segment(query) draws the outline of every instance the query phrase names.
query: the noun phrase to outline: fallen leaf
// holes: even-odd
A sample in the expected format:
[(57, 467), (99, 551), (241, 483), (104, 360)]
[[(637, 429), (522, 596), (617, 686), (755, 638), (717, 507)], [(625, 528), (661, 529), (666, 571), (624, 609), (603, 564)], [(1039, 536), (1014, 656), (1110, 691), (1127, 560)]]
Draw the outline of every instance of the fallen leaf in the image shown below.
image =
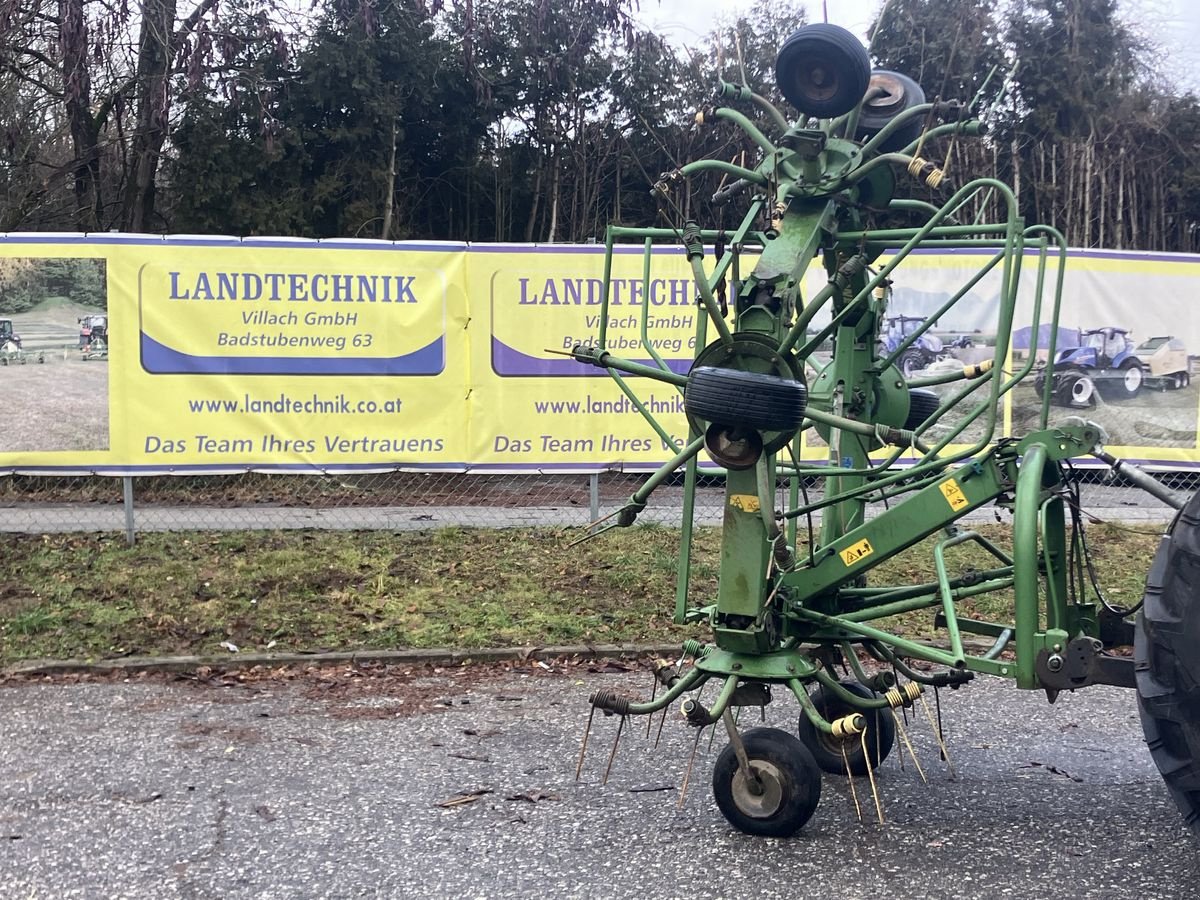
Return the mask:
[(544, 792), (539, 789), (533, 789), (529, 791), (507, 796), (505, 799), (511, 801), (523, 801), (532, 803), (536, 803), (542, 800), (561, 800), (560, 796), (548, 792)]
[(461, 792), (455, 796), (437, 803), (434, 805), (444, 808), (453, 808), (474, 802), (488, 794), (493, 793), (492, 789), (484, 788), (468, 792)]
[(259, 805), (254, 807), (254, 812), (267, 822), (271, 822), (276, 820), (277, 816), (271, 811), (269, 807), (265, 805)]

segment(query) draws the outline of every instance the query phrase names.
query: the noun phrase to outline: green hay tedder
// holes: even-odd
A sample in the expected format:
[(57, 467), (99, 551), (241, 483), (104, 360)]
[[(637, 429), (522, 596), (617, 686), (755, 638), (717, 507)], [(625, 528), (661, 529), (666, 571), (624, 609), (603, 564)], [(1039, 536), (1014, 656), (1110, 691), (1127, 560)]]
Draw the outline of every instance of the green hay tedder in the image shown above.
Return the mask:
[[(1000, 401), (1034, 369), (1037, 353), (1008, 372), (1011, 333), (1022, 326), (1050, 335), (1052, 362), (1065, 260), (1063, 237), (1051, 227), (1023, 223), (1010, 187), (987, 177), (951, 187), (942, 168), (919, 155), (921, 146), (937, 136), (973, 137), (984, 130), (967, 103), (925, 102), (918, 86), (896, 73), (874, 73), (859, 41), (835, 25), (810, 25), (790, 36), (775, 61), (779, 89), (802, 116), (793, 125), (768, 101), (743, 86), (722, 85), (723, 97), (755, 106), (773, 126), (770, 136), (736, 108), (719, 108), (703, 118), (740, 127), (763, 152), (756, 169), (703, 159), (664, 175), (654, 188), (665, 204), (690, 178), (723, 177), (719, 199), (746, 204), (735, 230), (609, 227), (606, 283), (615, 242), (637, 240), (645, 246), (645, 279), (655, 243), (682, 243), (699, 292), (695, 358), (687, 374), (676, 373), (647, 345), (648, 363), (606, 351), (607, 294), (596, 343), (574, 347), (574, 359), (609, 371), (663, 439), (672, 440), (637, 396), (642, 378), (671, 384), (683, 394), (691, 434), (615, 515), (610, 527), (632, 525), (656, 488), (684, 470), (684, 522), (675, 619), (711, 625), (710, 642), (688, 641), (679, 660), (657, 666), (658, 693), (645, 700), (602, 689), (591, 697), (592, 710), (619, 716), (650, 715), (677, 703), (693, 727), (722, 724), (730, 737), (712, 772), (715, 800), (733, 826), (756, 835), (791, 836), (809, 820), (819, 800), (822, 774), (869, 775), (896, 741), (897, 711), (926, 705), (925, 690), (961, 686), (983, 673), (1049, 696), (1099, 683), (1136, 688), (1149, 749), (1192, 828), (1200, 830), (1200, 601), (1200, 500), (1186, 500), (1104, 449), (1102, 429), (1080, 418), (1049, 425), (1050, 392), (1041, 398), (1039, 428), (1021, 437), (997, 438)], [(1087, 591), (1088, 558), (1070, 460), (1091, 456), (1179, 510), (1152, 563), (1140, 611), (1108, 607), (1097, 591)], [(989, 274), (1000, 286), (993, 358), (934, 375), (907, 374), (898, 363), (932, 326)], [(924, 325), (885, 345), (890, 287), (917, 248), (985, 252), (986, 260)], [(687, 602), (693, 512), (702, 452), (720, 467), (725, 486), (718, 593), (697, 607)], [(876, 567), (933, 536), (936, 579), (924, 584), (879, 584)], [(773, 693), (791, 693), (800, 706), (798, 733), (771, 728), (738, 729), (735, 710), (767, 704)], [(1012, 553), (957, 522), (991, 503), (1012, 511)], [(932, 645), (903, 638), (882, 627), (886, 616), (932, 610), (942, 639)], [(1009, 622), (975, 621), (959, 615), (959, 601), (993, 592), (1013, 597)], [(992, 560), (986, 567), (955, 572), (951, 551), (972, 543)], [(823, 465), (803, 462), (798, 447), (805, 431), (829, 447)], [(804, 297), (803, 279), (811, 264), (824, 267), (824, 286)], [(905, 185), (949, 195), (941, 205), (903, 195)], [(1033, 312), (1015, 322), (1021, 284)], [(699, 692), (708, 681), (718, 688), (709, 704)], [(1133, 656), (1106, 652), (1133, 642)]]

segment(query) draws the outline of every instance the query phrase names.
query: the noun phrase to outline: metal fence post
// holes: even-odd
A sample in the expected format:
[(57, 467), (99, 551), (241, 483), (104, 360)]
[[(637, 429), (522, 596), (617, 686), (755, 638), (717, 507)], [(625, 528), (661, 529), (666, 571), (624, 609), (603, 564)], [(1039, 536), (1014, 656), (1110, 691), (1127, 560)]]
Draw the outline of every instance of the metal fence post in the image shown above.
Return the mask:
[(600, 518), (599, 508), (599, 473), (595, 472), (590, 475), (590, 521), (595, 522)]
[(131, 476), (123, 476), (123, 502), (125, 518), (125, 527), (127, 543), (131, 546), (135, 543), (134, 501), (133, 494), (133, 480)]

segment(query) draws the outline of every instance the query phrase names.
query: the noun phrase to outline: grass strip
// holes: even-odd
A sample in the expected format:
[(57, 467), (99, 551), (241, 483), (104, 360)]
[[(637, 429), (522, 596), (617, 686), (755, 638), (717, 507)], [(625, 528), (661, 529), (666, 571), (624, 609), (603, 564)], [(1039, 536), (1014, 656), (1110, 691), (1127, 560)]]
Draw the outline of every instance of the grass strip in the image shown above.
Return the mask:
[[(444, 529), (406, 533), (321, 531), (146, 533), (132, 549), (117, 535), (5, 535), (0, 538), (8, 576), (0, 588), (0, 664), (38, 658), (81, 659), (226, 652), (225, 642), (245, 651), (303, 652), (409, 648), (470, 648), (558, 644), (668, 642), (706, 634), (704, 629), (671, 625), (679, 534), (674, 528), (647, 526), (613, 532), (568, 550), (562, 531), (550, 529)], [(1149, 525), (1145, 534), (1095, 525), (1088, 532), (1102, 586), (1113, 603), (1136, 603), (1158, 539)], [(933, 553), (928, 541), (872, 571), (870, 583), (900, 585), (933, 580)], [(716, 590), (719, 531), (698, 531), (690, 591), (695, 604), (711, 602)], [(963, 602), (962, 615), (1004, 622), (1011, 620), (1011, 597), (996, 595)], [(925, 612), (888, 620), (888, 626), (910, 637), (930, 637), (933, 613)], [(989, 558), (970, 545), (949, 554), (952, 572), (992, 565)], [(1010, 544), (1008, 526), (996, 525), (978, 529), (1002, 546)]]

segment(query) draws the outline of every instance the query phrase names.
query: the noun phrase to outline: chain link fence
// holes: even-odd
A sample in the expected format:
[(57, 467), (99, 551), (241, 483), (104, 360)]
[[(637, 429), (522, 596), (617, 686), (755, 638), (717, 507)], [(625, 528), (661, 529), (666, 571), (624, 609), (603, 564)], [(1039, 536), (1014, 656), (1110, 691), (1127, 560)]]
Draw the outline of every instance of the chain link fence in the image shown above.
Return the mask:
[[(131, 542), (138, 531), (317, 529), (405, 531), (447, 527), (542, 527), (581, 528), (619, 509), (647, 476), (622, 472), (586, 474), (505, 474), (396, 472), (336, 475), (246, 473), (232, 475), (115, 477), (94, 475), (50, 476), (11, 475), (0, 478), (0, 531), (12, 533), (124, 532)], [(1169, 506), (1102, 470), (1078, 470), (1083, 507), (1099, 519), (1167, 520), (1173, 512)], [(638, 522), (679, 526), (683, 508), (683, 479), (681, 474), (656, 490)], [(719, 525), (724, 503), (721, 479), (701, 477), (696, 497), (695, 519), (699, 525)], [(1156, 477), (1184, 495), (1196, 490), (1200, 475), (1189, 472), (1162, 472)], [(802, 487), (810, 500), (821, 497), (822, 480), (810, 479)], [(778, 508), (790, 508), (790, 485), (780, 480)], [(988, 507), (974, 515), (993, 520), (997, 511)]]

